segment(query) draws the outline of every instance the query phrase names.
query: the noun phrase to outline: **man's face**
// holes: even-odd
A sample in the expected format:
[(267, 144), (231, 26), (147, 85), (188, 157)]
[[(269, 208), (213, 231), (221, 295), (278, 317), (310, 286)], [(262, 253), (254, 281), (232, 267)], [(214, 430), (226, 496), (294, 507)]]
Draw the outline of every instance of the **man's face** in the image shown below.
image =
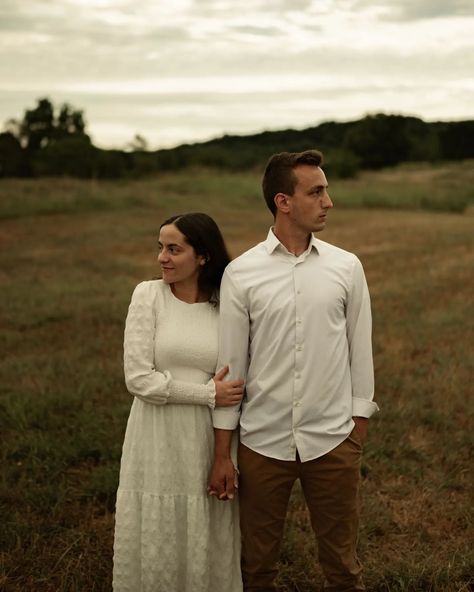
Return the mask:
[(326, 218), (328, 211), (333, 205), (328, 193), (328, 184), (324, 173), (321, 168), (309, 165), (298, 165), (294, 170), (297, 181), (293, 195), (288, 197), (289, 213), (289, 218), (294, 229), (307, 233), (320, 231), (324, 229), (326, 224)]

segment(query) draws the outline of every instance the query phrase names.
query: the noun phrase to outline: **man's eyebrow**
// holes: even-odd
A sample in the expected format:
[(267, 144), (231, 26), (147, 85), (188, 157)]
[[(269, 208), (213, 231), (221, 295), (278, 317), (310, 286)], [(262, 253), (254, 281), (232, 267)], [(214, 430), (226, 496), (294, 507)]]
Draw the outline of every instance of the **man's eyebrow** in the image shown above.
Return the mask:
[(309, 192), (313, 192), (318, 190), (321, 189), (325, 188), (327, 189), (329, 185), (328, 184), (324, 185), (325, 184), (319, 184), (321, 185), (316, 185), (311, 187), (309, 190)]

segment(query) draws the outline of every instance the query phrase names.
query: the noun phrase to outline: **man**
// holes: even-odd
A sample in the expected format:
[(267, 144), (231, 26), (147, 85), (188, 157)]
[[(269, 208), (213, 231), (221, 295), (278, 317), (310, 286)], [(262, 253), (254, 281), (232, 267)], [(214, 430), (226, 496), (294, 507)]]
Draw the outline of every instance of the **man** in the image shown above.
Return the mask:
[(333, 204), (328, 193), (328, 183), (321, 167), (322, 155), (315, 151), (275, 154), (267, 164), (262, 183), (264, 198), (276, 221), (265, 240), (230, 263), (225, 272), (221, 288), (219, 358), (218, 367), (229, 366), (229, 378), (245, 378), (246, 394), (241, 408), (224, 408), (214, 411), (215, 443), (215, 462), (210, 477), (209, 492), (223, 500), (234, 497), (234, 468), (230, 455), (231, 434), (240, 422), (240, 441), (238, 455), (242, 548), (242, 573), (245, 591), (274, 591), (274, 580), (288, 502), (293, 484), (299, 477), (318, 544), (320, 562), (326, 578), (325, 589), (339, 592), (362, 590), (361, 566), (356, 553), (359, 512), (360, 459), (367, 430), (367, 420), (378, 408), (372, 399), (374, 390), (372, 357), (370, 300), (362, 266), (356, 256), (315, 238), (312, 233), (322, 231)]

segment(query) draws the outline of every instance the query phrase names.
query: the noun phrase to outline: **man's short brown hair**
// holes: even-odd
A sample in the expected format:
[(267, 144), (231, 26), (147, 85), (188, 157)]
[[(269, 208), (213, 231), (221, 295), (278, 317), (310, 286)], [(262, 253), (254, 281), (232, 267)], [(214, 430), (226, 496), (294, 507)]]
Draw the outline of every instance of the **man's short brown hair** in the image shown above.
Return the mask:
[(305, 151), (296, 153), (284, 152), (273, 155), (269, 160), (266, 166), (263, 177), (262, 182), (263, 195), (268, 207), (274, 216), (276, 215), (276, 205), (274, 200), (276, 193), (283, 193), (289, 195), (293, 195), (297, 181), (294, 170), (298, 165), (308, 165), (318, 167), (322, 164), (323, 157), (322, 153), (316, 150), (307, 150)]

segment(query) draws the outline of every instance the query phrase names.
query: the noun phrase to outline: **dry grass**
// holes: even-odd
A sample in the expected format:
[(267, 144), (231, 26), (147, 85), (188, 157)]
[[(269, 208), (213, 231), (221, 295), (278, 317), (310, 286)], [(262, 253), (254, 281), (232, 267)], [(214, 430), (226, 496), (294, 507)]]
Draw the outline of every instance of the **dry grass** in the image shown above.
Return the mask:
[[(156, 229), (161, 219), (178, 210), (204, 210), (216, 216), (235, 255), (265, 236), (270, 218), (255, 195), (239, 202), (239, 193), (229, 187), (230, 202), (223, 201), (218, 178), (207, 194), (204, 180), (168, 178), (168, 188), (157, 194), (153, 181), (124, 185), (94, 184), (95, 198), (103, 204), (115, 199), (115, 207), (78, 207), (53, 215), (37, 215), (39, 199), (48, 204), (60, 202), (58, 186), (67, 193), (68, 181), (41, 184), (41, 193), (30, 196), (19, 216), (1, 222), (0, 252), (2, 356), (0, 390), (0, 431), (2, 435), (0, 498), (1, 591), (9, 592), (104, 592), (110, 590), (114, 500), (122, 440), (131, 399), (122, 382), (121, 353), (123, 322), (133, 286), (140, 280), (155, 275)], [(363, 523), (359, 545), (369, 591), (468, 592), (474, 585), (474, 543), (469, 474), (472, 460), (473, 404), (472, 320), (474, 216), (469, 212), (464, 215), (406, 211), (334, 209), (323, 239), (358, 253), (364, 264), (373, 299), (377, 396), (382, 412), (372, 420), (363, 466)], [(299, 491), (294, 491), (284, 544), (279, 580), (281, 591), (311, 591), (321, 581), (312, 534)], [(242, 179), (239, 192), (251, 184), (250, 177)], [(81, 194), (81, 185), (72, 181), (76, 193)], [(82, 187), (85, 194), (92, 189), (86, 182)]]

